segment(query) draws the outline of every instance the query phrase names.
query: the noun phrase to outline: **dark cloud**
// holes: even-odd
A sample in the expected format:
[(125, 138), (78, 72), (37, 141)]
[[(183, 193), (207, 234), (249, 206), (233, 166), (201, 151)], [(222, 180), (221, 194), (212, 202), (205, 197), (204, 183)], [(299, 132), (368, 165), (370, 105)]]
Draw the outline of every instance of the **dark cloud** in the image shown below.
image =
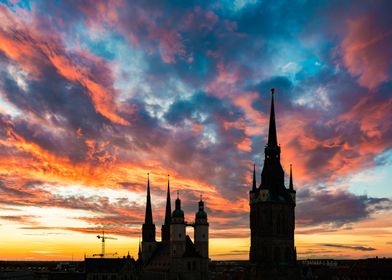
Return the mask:
[(356, 246), (340, 244), (323, 244), (323, 246), (328, 247), (338, 248), (343, 249), (348, 249), (360, 251), (375, 251), (376, 249), (376, 248), (360, 246)]
[[(341, 227), (345, 224), (355, 222), (367, 218), (372, 214), (379, 210), (386, 209), (390, 209), (392, 206), (392, 201), (387, 198), (372, 198), (365, 195), (359, 196), (347, 192), (338, 190), (334, 192), (328, 191), (311, 192), (311, 196), (305, 196), (301, 195), (297, 205), (297, 222), (302, 225), (330, 224), (337, 227)], [(313, 209), (310, 212), (309, 209)]]

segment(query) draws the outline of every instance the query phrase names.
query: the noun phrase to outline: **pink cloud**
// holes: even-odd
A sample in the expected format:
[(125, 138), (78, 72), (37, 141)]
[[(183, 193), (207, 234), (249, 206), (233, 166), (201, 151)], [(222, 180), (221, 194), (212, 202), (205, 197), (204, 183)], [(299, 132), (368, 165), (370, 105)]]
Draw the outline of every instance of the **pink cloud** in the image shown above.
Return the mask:
[(379, 18), (375, 16), (364, 16), (352, 19), (348, 21), (348, 27), (347, 34), (342, 43), (343, 55), (344, 64), (352, 75), (357, 76), (359, 84), (368, 88), (373, 89), (384, 82), (390, 80), (388, 72), (391, 68), (392, 54), (391, 50), (392, 46), (392, 30), (388, 29), (388, 25), (381, 24)]

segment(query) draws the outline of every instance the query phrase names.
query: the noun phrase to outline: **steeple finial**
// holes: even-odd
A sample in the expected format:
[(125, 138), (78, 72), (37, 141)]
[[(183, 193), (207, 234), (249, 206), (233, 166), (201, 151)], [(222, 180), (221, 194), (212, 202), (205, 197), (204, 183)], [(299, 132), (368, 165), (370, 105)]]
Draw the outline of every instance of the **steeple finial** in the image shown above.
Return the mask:
[(290, 190), (294, 190), (293, 185), (293, 181), (292, 168), (292, 164), (290, 164), (290, 177), (289, 188)]
[(202, 201), (202, 193), (200, 193), (200, 201)]
[(275, 90), (273, 87), (271, 90), (271, 103), (270, 118), (269, 127), (268, 142), (268, 146), (272, 147), (277, 146), (277, 136), (275, 119), (274, 100), (274, 96)]
[(145, 224), (152, 225), (153, 223), (152, 212), (151, 203), (150, 186), (149, 173), (147, 173), (148, 177), (147, 188), (147, 198), (146, 205), (145, 220)]
[(252, 191), (255, 191), (256, 189), (256, 176), (255, 165), (254, 163), (253, 178)]
[(177, 190), (177, 199), (179, 199), (179, 190)]

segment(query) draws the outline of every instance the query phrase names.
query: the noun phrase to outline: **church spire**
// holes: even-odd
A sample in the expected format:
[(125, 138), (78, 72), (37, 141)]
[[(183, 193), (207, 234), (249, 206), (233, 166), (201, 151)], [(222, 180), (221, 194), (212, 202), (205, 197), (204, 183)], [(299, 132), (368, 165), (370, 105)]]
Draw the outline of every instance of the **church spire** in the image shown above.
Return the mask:
[(142, 226), (142, 241), (145, 242), (155, 242), (155, 226), (153, 223), (153, 221), (151, 204), (150, 185), (149, 174), (148, 172), (147, 192), (146, 206), (145, 217), (145, 221), (143, 225)]
[(255, 163), (254, 165), (253, 176), (253, 180), (252, 191), (255, 191), (256, 189), (256, 178)]
[(170, 241), (170, 234), (171, 214), (171, 207), (170, 188), (170, 175), (168, 175), (167, 195), (166, 207), (164, 224), (162, 225), (161, 232), (162, 241)]
[(271, 97), (272, 95), (271, 101), (270, 120), (269, 125), (268, 144), (268, 146), (273, 147), (277, 146), (277, 136), (275, 119), (274, 100), (274, 96), (275, 90), (273, 87), (271, 90)]
[(265, 159), (263, 168), (261, 176), (261, 189), (269, 189), (273, 191), (275, 196), (279, 193), (283, 192), (285, 188), (284, 183), (284, 172), (280, 162), (280, 146), (278, 146), (277, 137), (277, 133), (275, 115), (274, 100), (274, 96), (275, 90), (271, 88), (271, 107), (270, 116), (268, 137), (268, 141), (264, 151), (265, 155)]
[(290, 177), (289, 188), (291, 191), (295, 189), (293, 187), (293, 183), (292, 168), (292, 164), (290, 164)]
[(165, 220), (164, 224), (168, 225), (169, 223), (170, 225), (171, 215), (171, 206), (170, 189), (170, 175), (168, 175), (167, 195), (166, 203)]
[(146, 212), (145, 210), (145, 223), (146, 225), (150, 225), (153, 224), (152, 211), (151, 204), (150, 187), (149, 172), (148, 174), (147, 191)]

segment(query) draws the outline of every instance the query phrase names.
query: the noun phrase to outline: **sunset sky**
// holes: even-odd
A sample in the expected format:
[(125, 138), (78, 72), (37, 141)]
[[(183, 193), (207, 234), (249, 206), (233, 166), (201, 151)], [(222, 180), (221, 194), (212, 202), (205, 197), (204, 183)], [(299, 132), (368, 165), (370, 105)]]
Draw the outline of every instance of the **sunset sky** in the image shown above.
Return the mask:
[(270, 88), (276, 88), (275, 101), (278, 136), (282, 151), (282, 164), (287, 173), (292, 162), (297, 197), (296, 218), (296, 242), (298, 258), (360, 258), (380, 256), (392, 257), (392, 32), (391, 1), (224, 0), (220, 1), (156, 1), (134, 0), (32, 1), (0, 0), (0, 260), (77, 259), (100, 252), (101, 245), (96, 236), (103, 230), (118, 240), (107, 240), (107, 252), (136, 255), (145, 211), (147, 173), (150, 172), (153, 214), (158, 240), (164, 215), (167, 175), (171, 177), (172, 199), (179, 189), (186, 220), (193, 221), (200, 192), (205, 200), (210, 224), (210, 258), (215, 259), (247, 259), (249, 247), (249, 215), (248, 192), (251, 186), (253, 163), (256, 162), (258, 185), (264, 156), (270, 101)]

